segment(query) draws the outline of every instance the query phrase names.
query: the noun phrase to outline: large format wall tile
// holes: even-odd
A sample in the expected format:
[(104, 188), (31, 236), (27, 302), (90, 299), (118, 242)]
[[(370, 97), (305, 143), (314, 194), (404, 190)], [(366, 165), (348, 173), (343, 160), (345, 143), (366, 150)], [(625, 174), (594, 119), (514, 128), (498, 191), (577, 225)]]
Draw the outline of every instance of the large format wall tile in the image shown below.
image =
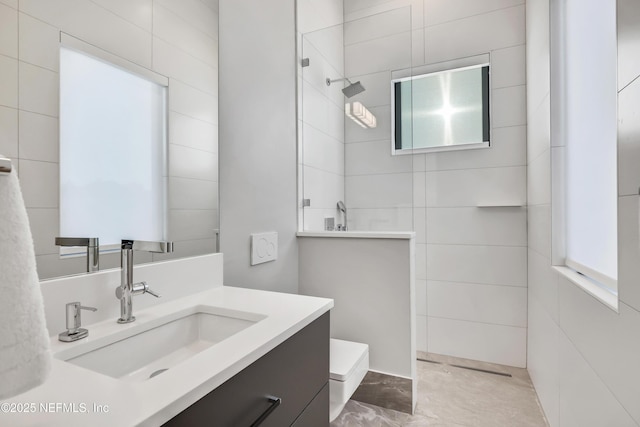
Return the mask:
[[(425, 27), (425, 41), (426, 63), (432, 63), (486, 53), (493, 50), (525, 44), (524, 24), (525, 16), (524, 5), (498, 10), (485, 14), (473, 16), (441, 24)], [(425, 7), (425, 12), (429, 16), (429, 8)]]
[(489, 284), (527, 287), (527, 261), (526, 248), (522, 247), (490, 246), (448, 245), (436, 245), (428, 244), (427, 249), (427, 278), (431, 280)]
[(460, 320), (509, 326), (527, 327), (527, 289), (522, 287), (487, 285), (467, 283), (428, 281), (427, 301), (428, 305), (427, 313), (431, 317)]
[(430, 352), (501, 364), (518, 367), (526, 367), (526, 328), (497, 325), (429, 317), (428, 320), (427, 345)]
[(518, 246), (526, 247), (527, 243), (526, 222), (526, 210), (522, 208), (493, 208), (460, 207), (456, 208), (429, 208), (426, 213), (427, 227), (426, 226), (427, 242), (433, 244), (458, 244), (481, 245)]

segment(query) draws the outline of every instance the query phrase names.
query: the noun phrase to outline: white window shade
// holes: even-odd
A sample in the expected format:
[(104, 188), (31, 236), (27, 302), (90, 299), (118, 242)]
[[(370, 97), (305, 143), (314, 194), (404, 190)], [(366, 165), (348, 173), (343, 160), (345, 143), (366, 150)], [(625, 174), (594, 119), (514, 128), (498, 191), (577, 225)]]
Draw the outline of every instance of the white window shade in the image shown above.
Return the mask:
[(166, 88), (130, 72), (88, 55), (62, 47), (60, 57), (60, 231), (62, 236), (99, 237), (101, 245), (118, 244), (121, 239), (164, 240), (166, 225)]
[(615, 0), (566, 0), (565, 7), (565, 102), (567, 151), (566, 176), (566, 262), (568, 266), (616, 291), (617, 275), (617, 126), (616, 7)]

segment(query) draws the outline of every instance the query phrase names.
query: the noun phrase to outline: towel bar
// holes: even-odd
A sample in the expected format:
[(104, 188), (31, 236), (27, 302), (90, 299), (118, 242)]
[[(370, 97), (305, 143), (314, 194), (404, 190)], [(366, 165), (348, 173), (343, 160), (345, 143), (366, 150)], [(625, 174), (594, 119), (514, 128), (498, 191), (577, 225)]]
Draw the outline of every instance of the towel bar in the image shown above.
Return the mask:
[(10, 159), (4, 158), (0, 155), (0, 174), (6, 174), (11, 172), (12, 170), (12, 163)]

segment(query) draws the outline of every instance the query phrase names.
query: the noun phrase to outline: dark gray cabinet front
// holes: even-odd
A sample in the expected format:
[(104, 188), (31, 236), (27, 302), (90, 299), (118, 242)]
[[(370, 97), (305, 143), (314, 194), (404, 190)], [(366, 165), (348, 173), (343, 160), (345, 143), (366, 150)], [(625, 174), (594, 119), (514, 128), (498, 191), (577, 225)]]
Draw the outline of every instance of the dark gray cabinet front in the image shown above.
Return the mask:
[[(284, 427), (292, 425), (310, 427), (328, 427), (329, 401), (328, 390), (329, 368), (329, 311), (281, 344), (166, 423), (167, 427), (214, 426), (215, 427), (250, 427), (260, 420), (260, 427)], [(279, 405), (275, 399), (280, 399)]]

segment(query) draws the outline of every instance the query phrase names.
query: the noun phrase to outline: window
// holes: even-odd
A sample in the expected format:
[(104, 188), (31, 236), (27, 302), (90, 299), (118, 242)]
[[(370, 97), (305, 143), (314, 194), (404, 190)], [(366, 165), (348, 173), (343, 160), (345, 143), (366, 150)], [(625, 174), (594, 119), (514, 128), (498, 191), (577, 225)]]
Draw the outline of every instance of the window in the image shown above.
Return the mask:
[[(90, 55), (78, 49), (82, 42), (67, 36), (60, 51), (60, 231), (62, 236), (99, 237), (101, 245), (107, 246), (119, 243), (121, 239), (164, 240), (166, 227), (166, 84), (160, 84), (134, 71), (129, 70), (125, 61), (89, 46)], [(119, 61), (118, 66), (103, 57)]]
[(617, 88), (616, 0), (564, 0), (559, 21), (559, 36), (563, 41), (558, 57), (561, 86), (556, 92), (560, 98), (560, 115), (565, 119), (552, 123), (561, 127), (560, 134), (564, 142), (565, 161), (563, 165), (564, 185), (564, 253), (559, 254), (564, 260), (564, 265), (579, 275), (589, 283), (605, 290), (605, 294), (596, 289), (591, 291), (610, 305), (617, 306)]
[(489, 64), (478, 65), (424, 74), (392, 80), (392, 94), (393, 128), (392, 135), (393, 153), (397, 154), (485, 147), (489, 145), (490, 128), (489, 119)]

